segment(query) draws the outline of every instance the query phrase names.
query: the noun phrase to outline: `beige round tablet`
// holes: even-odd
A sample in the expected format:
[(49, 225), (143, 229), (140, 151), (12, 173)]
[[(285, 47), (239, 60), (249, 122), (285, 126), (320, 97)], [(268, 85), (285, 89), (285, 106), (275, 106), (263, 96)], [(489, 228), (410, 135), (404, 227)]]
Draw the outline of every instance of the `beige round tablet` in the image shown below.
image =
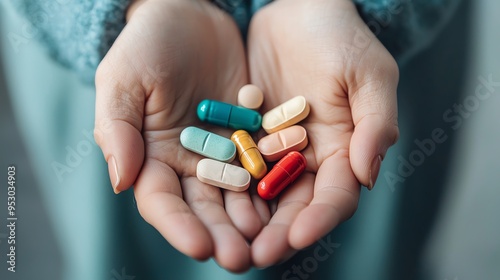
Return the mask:
[(256, 86), (251, 84), (247, 84), (240, 89), (238, 95), (238, 105), (249, 109), (257, 110), (262, 105), (264, 97), (263, 94), (262, 90)]

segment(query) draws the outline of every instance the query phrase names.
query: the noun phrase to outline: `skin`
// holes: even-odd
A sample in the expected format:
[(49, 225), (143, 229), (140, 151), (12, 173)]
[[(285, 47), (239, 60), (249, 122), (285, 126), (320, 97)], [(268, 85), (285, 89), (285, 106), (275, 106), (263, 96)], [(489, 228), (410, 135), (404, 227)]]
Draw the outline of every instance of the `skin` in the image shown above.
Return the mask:
[(311, 1), (285, 0), (272, 3), (260, 11), (253, 19), (249, 34), (248, 59), (252, 83), (257, 85), (267, 93), (263, 108), (264, 112), (298, 95), (305, 95), (311, 107), (311, 113), (302, 124), (308, 132), (309, 142), (308, 148), (303, 152), (308, 162), (307, 173), (279, 198), (277, 210), (252, 244), (252, 255), (255, 265), (263, 267), (277, 263), (293, 255), (294, 251), (307, 247), (325, 235), (341, 222), (351, 217), (357, 208), (360, 192), (360, 183), (372, 189), (378, 172), (375, 162), (384, 156), (388, 147), (395, 143), (398, 137), (396, 91), (398, 80), (398, 70), (394, 59), (368, 29), (359, 16), (352, 1), (336, 0), (315, 0)]
[[(395, 61), (361, 20), (352, 2), (347, 0), (281, 0), (268, 5), (256, 14), (251, 23), (246, 54), (239, 33), (232, 19), (207, 1), (195, 0), (149, 0), (134, 2), (128, 11), (128, 23), (100, 65), (96, 75), (96, 112), (95, 137), (107, 160), (111, 181), (116, 193), (133, 187), (139, 211), (146, 221), (152, 225), (177, 249), (188, 256), (201, 260), (213, 257), (221, 267), (234, 272), (242, 272), (253, 266), (266, 267), (287, 259), (299, 250), (312, 244), (354, 213), (359, 199), (360, 183), (372, 188), (378, 173), (379, 161), (398, 137), (396, 98), (398, 71)], [(252, 191), (240, 193), (225, 191), (199, 182), (195, 176), (196, 163), (202, 158), (186, 150), (179, 144), (179, 134), (185, 126), (194, 125), (229, 137), (232, 131), (202, 124), (195, 115), (197, 103), (207, 98), (236, 104), (238, 89), (250, 82), (258, 86), (266, 93), (262, 113), (297, 95), (305, 95), (312, 111), (302, 124), (308, 132), (310, 145), (303, 151), (308, 161), (307, 171), (275, 201), (265, 202)]]

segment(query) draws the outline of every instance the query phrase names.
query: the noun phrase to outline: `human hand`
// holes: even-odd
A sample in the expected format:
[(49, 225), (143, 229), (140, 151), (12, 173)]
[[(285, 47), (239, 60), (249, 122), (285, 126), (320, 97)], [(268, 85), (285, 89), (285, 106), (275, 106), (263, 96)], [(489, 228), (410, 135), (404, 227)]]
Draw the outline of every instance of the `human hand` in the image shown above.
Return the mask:
[(371, 189), (376, 181), (381, 162), (388, 148), (397, 141), (398, 135), (396, 94), (398, 79), (398, 68), (393, 58), (363, 22), (351, 0), (281, 0), (268, 5), (257, 13), (252, 20), (248, 40), (248, 57), (251, 83), (261, 87), (266, 94), (263, 108), (264, 112), (298, 95), (304, 95), (311, 106), (311, 112), (308, 118), (301, 123), (308, 131), (309, 145), (303, 152), (308, 162), (306, 172), (279, 197), (277, 208), (270, 221), (262, 230), (251, 245), (253, 263), (259, 267), (266, 267), (284, 260), (293, 255), (295, 251), (311, 245), (355, 212), (360, 194), (360, 183)]
[[(247, 83), (248, 76), (244, 51), (239, 32), (233, 21), (228, 16), (206, 1), (198, 0), (148, 0), (134, 3), (128, 10), (129, 22), (100, 65), (96, 77), (97, 98), (96, 103), (95, 137), (107, 161), (112, 184), (116, 192), (127, 190), (133, 183), (138, 210), (145, 220), (157, 229), (173, 246), (186, 255), (198, 259), (205, 259), (212, 256), (223, 267), (232, 271), (243, 271), (251, 266), (250, 250), (246, 240), (252, 240), (268, 220), (270, 215), (265, 203), (246, 192), (238, 193), (227, 191), (201, 183), (195, 176), (196, 166), (201, 157), (184, 149), (179, 142), (179, 136), (182, 129), (191, 125), (203, 127), (196, 114), (197, 103), (206, 98), (236, 103), (236, 94), (241, 86)], [(208, 129), (228, 137), (232, 131)]]

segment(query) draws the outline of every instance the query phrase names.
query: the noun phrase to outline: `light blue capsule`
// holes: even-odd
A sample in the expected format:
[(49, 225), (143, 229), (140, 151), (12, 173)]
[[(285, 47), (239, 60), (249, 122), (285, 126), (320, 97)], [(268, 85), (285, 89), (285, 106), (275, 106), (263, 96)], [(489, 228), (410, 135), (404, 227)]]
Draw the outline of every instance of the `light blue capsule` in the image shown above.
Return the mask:
[(224, 162), (230, 162), (234, 160), (236, 153), (236, 148), (233, 142), (229, 139), (196, 127), (191, 126), (184, 129), (180, 135), (180, 141), (182, 146), (188, 150), (209, 158)]

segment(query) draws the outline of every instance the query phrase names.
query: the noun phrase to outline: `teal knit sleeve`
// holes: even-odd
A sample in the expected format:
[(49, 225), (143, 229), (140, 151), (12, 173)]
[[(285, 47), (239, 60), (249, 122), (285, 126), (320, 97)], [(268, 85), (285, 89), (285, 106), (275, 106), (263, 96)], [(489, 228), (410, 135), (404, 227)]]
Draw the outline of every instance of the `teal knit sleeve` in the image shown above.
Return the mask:
[[(51, 56), (67, 67), (77, 72), (86, 82), (92, 82), (98, 65), (113, 43), (125, 25), (125, 12), (130, 0), (81, 0), (77, 1), (63, 0), (10, 0), (24, 14), (31, 23), (39, 38), (47, 48)], [(353, 0), (362, 18), (397, 60), (401, 61), (407, 58), (430, 43), (450, 17), (460, 0)], [(232, 16), (245, 37), (251, 17), (255, 12), (273, 0), (211, 0), (215, 4)]]
[[(461, 0), (352, 0), (356, 5), (360, 15), (373, 32), (397, 60), (401, 62), (405, 60), (426, 46), (430, 44), (451, 16)], [(225, 10), (234, 17), (243, 34), (246, 34), (249, 22), (254, 13), (273, 0), (212, 0), (220, 7)]]
[(99, 63), (107, 52), (125, 24), (125, 12), (130, 0), (80, 0), (76, 1), (64, 0), (11, 0), (12, 4), (27, 18), (32, 25), (33, 32), (48, 50), (49, 54), (60, 63), (78, 73), (83, 80), (90, 83), (94, 80), (95, 71)]
[(250, 20), (255, 12), (274, 0), (211, 0), (214, 4), (232, 16), (239, 28), (241, 32), (244, 39), (246, 38)]
[(403, 62), (420, 50), (430, 44), (435, 38), (449, 19), (459, 4), (460, 0), (354, 0), (360, 14), (363, 19), (373, 32), (390, 52), (399, 62)]

